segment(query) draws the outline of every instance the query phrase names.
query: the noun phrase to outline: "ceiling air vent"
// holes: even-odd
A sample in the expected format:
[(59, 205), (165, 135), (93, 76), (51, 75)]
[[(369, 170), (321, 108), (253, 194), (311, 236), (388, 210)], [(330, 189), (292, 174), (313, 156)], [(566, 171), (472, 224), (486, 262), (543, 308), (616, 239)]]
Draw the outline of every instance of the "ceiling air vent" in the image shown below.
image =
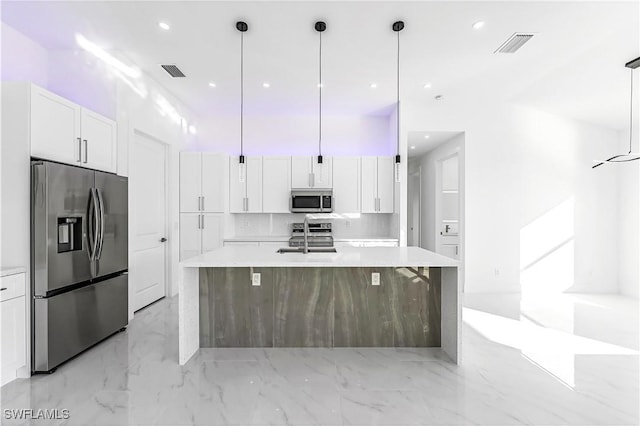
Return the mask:
[(174, 78), (181, 77), (186, 77), (184, 73), (175, 65), (161, 65), (162, 68), (170, 75)]
[(515, 33), (505, 41), (494, 53), (514, 53), (518, 50), (535, 35), (531, 33)]

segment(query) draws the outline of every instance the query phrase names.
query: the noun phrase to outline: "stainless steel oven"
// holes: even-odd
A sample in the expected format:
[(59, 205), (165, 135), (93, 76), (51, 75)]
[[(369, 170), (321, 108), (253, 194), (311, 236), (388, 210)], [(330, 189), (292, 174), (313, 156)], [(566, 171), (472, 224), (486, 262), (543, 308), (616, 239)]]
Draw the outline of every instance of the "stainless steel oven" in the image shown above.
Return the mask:
[(332, 189), (294, 189), (291, 191), (290, 202), (290, 211), (293, 213), (329, 213), (333, 211), (333, 202)]

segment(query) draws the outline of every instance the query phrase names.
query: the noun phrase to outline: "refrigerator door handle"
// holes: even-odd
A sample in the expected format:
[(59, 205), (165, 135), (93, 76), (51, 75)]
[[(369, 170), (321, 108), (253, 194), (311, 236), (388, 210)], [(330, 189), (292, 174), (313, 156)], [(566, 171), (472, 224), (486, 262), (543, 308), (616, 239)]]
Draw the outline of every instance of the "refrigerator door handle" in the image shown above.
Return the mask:
[(100, 189), (96, 188), (97, 201), (98, 201), (97, 205), (99, 213), (99, 228), (98, 226), (99, 231), (97, 241), (98, 241), (97, 245), (96, 260), (99, 260), (101, 257), (104, 241), (104, 236), (105, 232), (104, 225), (105, 220), (104, 215), (104, 201)]
[(87, 233), (86, 231), (87, 239), (87, 251), (89, 259), (92, 263), (94, 261), (94, 257), (97, 238), (96, 234), (97, 228), (96, 201), (94, 194), (94, 189), (91, 187), (90, 192), (87, 215)]

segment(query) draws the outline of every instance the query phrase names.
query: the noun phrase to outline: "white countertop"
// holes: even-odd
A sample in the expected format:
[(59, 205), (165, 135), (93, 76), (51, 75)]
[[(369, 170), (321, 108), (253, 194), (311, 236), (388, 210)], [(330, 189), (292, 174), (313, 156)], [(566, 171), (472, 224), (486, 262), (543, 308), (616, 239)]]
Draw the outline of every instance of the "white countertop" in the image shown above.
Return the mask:
[(0, 269), (0, 277), (23, 273), (26, 273), (26, 268), (22, 267), (9, 267), (5, 268)]
[(234, 247), (228, 246), (188, 259), (179, 264), (184, 267), (400, 267), (404, 266), (423, 267), (455, 267), (460, 265), (458, 261), (418, 247), (369, 247), (361, 248), (351, 247), (337, 248), (337, 253), (312, 253), (308, 254), (294, 253), (279, 254), (273, 247)]

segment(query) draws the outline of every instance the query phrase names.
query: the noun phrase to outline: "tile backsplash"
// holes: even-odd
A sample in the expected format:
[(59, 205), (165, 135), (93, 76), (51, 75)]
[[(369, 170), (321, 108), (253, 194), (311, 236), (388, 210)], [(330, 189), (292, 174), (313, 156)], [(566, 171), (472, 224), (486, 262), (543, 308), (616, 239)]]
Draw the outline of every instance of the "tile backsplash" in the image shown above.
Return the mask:
[[(397, 238), (394, 225), (393, 214), (329, 214), (315, 217), (309, 220), (313, 222), (331, 222), (333, 226), (333, 232), (334, 238)], [(264, 236), (290, 236), (292, 223), (303, 222), (304, 214), (281, 213), (283, 214), (235, 214), (229, 215), (225, 228), (225, 237)]]

